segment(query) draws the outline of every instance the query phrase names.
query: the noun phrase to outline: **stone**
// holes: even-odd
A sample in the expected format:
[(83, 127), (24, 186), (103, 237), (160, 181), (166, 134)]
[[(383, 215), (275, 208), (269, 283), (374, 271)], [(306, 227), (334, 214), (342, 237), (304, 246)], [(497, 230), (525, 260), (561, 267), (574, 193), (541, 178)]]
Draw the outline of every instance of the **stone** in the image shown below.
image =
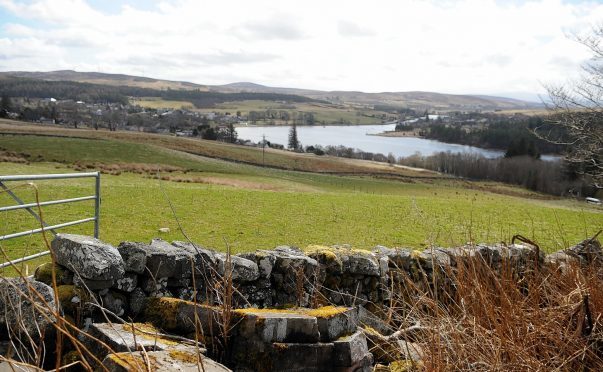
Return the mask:
[[(239, 256), (231, 256), (232, 280), (240, 282), (251, 282), (257, 280), (260, 275), (258, 265), (252, 261)], [(222, 253), (218, 253), (216, 256), (218, 268), (218, 272), (221, 276), (226, 274), (226, 255)]]
[(57, 264), (52, 264), (51, 262), (47, 262), (37, 267), (35, 271), (34, 276), (35, 280), (46, 284), (52, 286), (52, 273), (54, 269), (57, 285), (66, 284), (71, 284), (73, 280), (73, 273), (61, 266)]
[(357, 309), (357, 313), (359, 325), (370, 328), (374, 329), (378, 332), (383, 335), (388, 335), (392, 334), (395, 330), (376, 315), (371, 312), (364, 307), (360, 305)]
[(182, 342), (181, 338), (177, 340), (168, 336), (163, 336), (163, 332), (151, 325), (146, 323), (128, 323), (124, 324), (114, 323), (92, 323), (85, 335), (80, 333), (79, 337), (90, 350), (94, 352), (95, 356), (101, 360), (110, 352), (100, 342), (104, 343), (109, 347), (112, 352), (121, 352), (134, 351), (143, 349), (147, 351), (160, 351), (164, 350), (169, 351), (177, 350), (194, 352), (197, 350), (204, 353), (205, 349), (199, 347), (195, 348), (195, 341), (191, 340)]
[(111, 279), (107, 280), (94, 280), (88, 279), (81, 277), (76, 274), (73, 280), (74, 285), (87, 290), (92, 291), (99, 291), (111, 288), (115, 284), (115, 280)]
[(118, 316), (121, 317), (127, 312), (128, 308), (128, 301), (127, 296), (123, 294), (115, 291), (110, 291), (100, 297), (100, 304), (106, 309)]
[(116, 280), (113, 287), (114, 288), (124, 292), (131, 292), (137, 287), (138, 281), (138, 277), (135, 273), (131, 272), (126, 272), (124, 277)]
[(83, 311), (88, 312), (92, 311), (91, 305), (86, 305), (87, 302), (91, 302), (92, 296), (87, 290), (73, 285), (62, 285), (57, 287), (58, 299), (62, 309), (67, 314), (74, 314), (78, 311)]
[(145, 270), (146, 265), (147, 255), (145, 248), (146, 244), (135, 242), (121, 242), (117, 248), (124, 262), (126, 272), (131, 272), (139, 274), (143, 274)]
[(352, 250), (340, 250), (337, 252), (340, 256), (343, 264), (343, 271), (352, 274), (357, 274), (371, 276), (380, 276), (380, 267), (375, 255), (368, 251)]
[(137, 287), (130, 293), (128, 301), (129, 308), (132, 314), (135, 315), (139, 314), (143, 310), (146, 298), (147, 297), (145, 293), (142, 289)]
[(40, 370), (40, 369), (32, 366), (28, 366), (21, 363), (12, 363), (9, 361), (4, 361), (0, 363), (0, 372), (36, 372)]
[(574, 254), (579, 256), (583, 259), (588, 263), (596, 261), (600, 264), (603, 262), (603, 251), (601, 245), (599, 241), (595, 239), (587, 239), (569, 248), (568, 247), (568, 251)]
[(173, 241), (172, 244), (174, 246), (182, 249), (193, 255), (195, 264), (195, 268), (201, 273), (205, 272), (207, 268), (216, 266), (216, 252), (212, 250), (205, 248), (200, 245), (187, 242), (177, 241)]
[(58, 234), (52, 242), (51, 248), (55, 253), (57, 263), (65, 267), (81, 277), (92, 280), (113, 280), (121, 278), (125, 272), (125, 267), (123, 259), (116, 248), (95, 238), (80, 235), (68, 234)]
[(333, 362), (334, 346), (332, 343), (274, 343), (272, 349), (270, 361), (271, 366), (270, 370), (276, 372), (307, 372), (325, 372), (334, 370)]
[[(363, 363), (369, 352), (366, 337), (362, 331), (358, 331), (350, 335), (339, 338), (333, 342), (334, 348), (333, 358), (334, 360), (333, 364), (337, 367), (356, 367)], [(372, 354), (371, 359), (372, 361)]]
[[(3, 338), (10, 334), (22, 339), (25, 345), (29, 345), (29, 337), (34, 343), (44, 338), (51, 339), (54, 332), (53, 324), (55, 319), (49, 312), (55, 308), (55, 301), (54, 292), (52, 288), (46, 284), (31, 279), (15, 278), (0, 278), (0, 336)], [(30, 345), (31, 349), (40, 345)], [(42, 309), (36, 307), (42, 305)]]
[(147, 254), (147, 267), (153, 277), (164, 277), (187, 278), (192, 277), (192, 269), (191, 260), (194, 264), (194, 256), (186, 250), (172, 245), (169, 243), (160, 239), (153, 239), (150, 245), (145, 247)]
[(234, 332), (237, 337), (241, 337), (247, 339), (251, 339), (255, 338), (259, 341), (264, 343), (285, 342), (315, 342), (319, 341), (319, 333), (317, 319), (316, 317), (272, 309), (238, 309), (233, 312), (237, 318)]
[(169, 279), (166, 277), (153, 278), (144, 276), (139, 282), (140, 287), (146, 292), (149, 293), (165, 290), (167, 287)]
[(161, 227), (163, 228), (159, 228), (158, 231), (158, 232), (163, 233), (169, 233), (171, 231), (170, 228), (166, 227)]
[(373, 253), (380, 257), (387, 257), (389, 264), (390, 268), (396, 268), (396, 269), (408, 271), (410, 267), (411, 255), (411, 250), (402, 248), (389, 248), (382, 246), (377, 246), (373, 249)]
[(196, 372), (200, 371), (209, 372), (232, 372), (227, 367), (204, 356), (201, 356), (202, 367), (197, 364), (198, 356), (194, 352), (186, 351), (152, 351), (145, 354), (144, 356), (142, 352), (126, 353), (118, 353), (110, 354), (103, 360), (103, 367), (109, 372), (117, 372), (144, 371), (148, 370), (146, 361), (148, 356), (151, 371), (164, 372), (180, 371), (183, 372)]
[(553, 253), (546, 256), (545, 260), (545, 264), (562, 266), (564, 267), (569, 264), (586, 265), (586, 260), (582, 257), (570, 251), (566, 250), (562, 250)]
[(250, 260), (256, 263), (258, 266), (261, 278), (265, 278), (266, 279), (270, 278), (274, 265), (276, 261), (276, 257), (270, 254), (266, 254), (265, 251), (257, 251), (253, 252), (238, 254), (237, 256)]
[(358, 325), (358, 313), (355, 308), (351, 308), (329, 306), (312, 310), (305, 313), (311, 316), (315, 316), (317, 319), (318, 328), (320, 333), (320, 341), (325, 342), (332, 341), (338, 339), (343, 336), (356, 332)]
[(178, 331), (183, 334), (188, 334), (196, 332), (195, 320), (199, 319), (202, 328), (203, 334), (210, 335), (217, 335), (220, 333), (219, 324), (221, 317), (221, 312), (219, 308), (212, 306), (196, 303), (175, 298), (164, 297), (162, 298), (147, 298), (143, 307), (144, 313), (144, 319), (148, 320), (158, 327), (170, 331)]

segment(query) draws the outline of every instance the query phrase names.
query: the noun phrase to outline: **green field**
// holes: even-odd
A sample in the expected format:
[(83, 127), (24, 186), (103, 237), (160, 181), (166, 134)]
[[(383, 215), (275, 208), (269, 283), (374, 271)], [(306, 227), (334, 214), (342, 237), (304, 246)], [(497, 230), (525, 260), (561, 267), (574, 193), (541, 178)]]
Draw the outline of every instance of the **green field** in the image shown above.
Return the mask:
[[(379, 124), (382, 122), (381, 115), (388, 115), (386, 112), (362, 108), (357, 108), (346, 105), (340, 105), (317, 103), (293, 103), (281, 104), (271, 101), (267, 101), (249, 100), (249, 101), (228, 102), (216, 105), (215, 109), (202, 111), (210, 111), (222, 113), (228, 112), (233, 113), (240, 111), (244, 115), (248, 115), (249, 111), (264, 111), (268, 110), (287, 111), (292, 116), (299, 112), (310, 113), (314, 114), (315, 119), (318, 124), (338, 124), (342, 122), (353, 124)], [(276, 121), (275, 124), (285, 124), (284, 122)], [(265, 121), (258, 121), (258, 124), (265, 124)]]
[(145, 97), (143, 98), (130, 98), (130, 103), (136, 105), (147, 108), (156, 109), (179, 109), (194, 110), (194, 105), (190, 102), (186, 101), (182, 101), (166, 100), (160, 98), (154, 97)]
[[(494, 243), (501, 241), (509, 242), (515, 233), (537, 240), (547, 252), (560, 249), (592, 235), (603, 226), (603, 209), (566, 199), (550, 199), (524, 190), (498, 184), (464, 182), (449, 179), (409, 180), (404, 182), (370, 177), (336, 176), (256, 167), (196, 156), (150, 145), (120, 141), (28, 136), (0, 136), (0, 149), (19, 152), (25, 158), (32, 160), (29, 164), (0, 162), (0, 174), (24, 174), (73, 172), (74, 162), (91, 166), (116, 165), (150, 163), (167, 165), (187, 169), (156, 174), (147, 170), (140, 173), (124, 171), (120, 175), (102, 174), (102, 191), (101, 238), (115, 245), (124, 240), (148, 241), (157, 235), (167, 240), (185, 239), (170, 208), (171, 203), (186, 234), (201, 245), (223, 250), (229, 245), (235, 252), (272, 248), (281, 244), (304, 246), (310, 244), (350, 244), (358, 248), (371, 248), (376, 245), (403, 246), (419, 249), (429, 245), (453, 246), (470, 241)], [(90, 178), (64, 181), (40, 181), (35, 183), (42, 200), (89, 195), (93, 193), (93, 182)], [(93, 214), (92, 201), (77, 204), (44, 207), (44, 218), (51, 224), (87, 217)], [(34, 220), (24, 211), (0, 212), (0, 235), (39, 227)], [(41, 235), (1, 242), (0, 247), (12, 258), (40, 250), (43, 246)], [(20, 182), (11, 184), (18, 195), (28, 202), (34, 201), (33, 186)], [(92, 234), (92, 224), (68, 228), (63, 231)], [(5, 193), (0, 193), (0, 205), (14, 204)], [(162, 227), (169, 227), (172, 232), (163, 234), (157, 231)]]

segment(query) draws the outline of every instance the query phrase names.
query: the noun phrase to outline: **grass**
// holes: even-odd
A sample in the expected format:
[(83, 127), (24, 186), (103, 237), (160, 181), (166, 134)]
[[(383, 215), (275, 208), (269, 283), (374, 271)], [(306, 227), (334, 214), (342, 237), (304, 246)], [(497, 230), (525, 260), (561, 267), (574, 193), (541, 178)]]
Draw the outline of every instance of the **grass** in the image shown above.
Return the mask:
[[(279, 150), (267, 149), (263, 155), (261, 148), (234, 145), (213, 141), (209, 141), (165, 135), (131, 132), (118, 132), (98, 131), (86, 129), (78, 130), (59, 127), (41, 126), (7, 120), (0, 119), (0, 134), (23, 134), (59, 137), (74, 137), (78, 139), (108, 140), (156, 146), (163, 149), (176, 150), (182, 155), (190, 154), (222, 159), (243, 163), (262, 165), (283, 169), (329, 173), (348, 173), (363, 174), (386, 173), (404, 177), (433, 177), (439, 175), (430, 171), (417, 171), (406, 167), (396, 166), (381, 163), (307, 154), (303, 154)], [(21, 152), (21, 148), (14, 144), (14, 139), (4, 140), (2, 145), (6, 150)], [(76, 157), (86, 155), (69, 151), (67, 147), (62, 153), (65, 156), (70, 156), (72, 162)], [(38, 149), (32, 151), (46, 152), (46, 144), (34, 147)], [(21, 145), (33, 148), (33, 145), (26, 145), (33, 140), (22, 140)], [(39, 142), (54, 142), (54, 138), (39, 139)], [(82, 146), (93, 145), (89, 140)], [(122, 161), (128, 161), (128, 157), (122, 156)], [(53, 159), (48, 152), (47, 159)]]
[(194, 110), (194, 105), (190, 102), (186, 101), (182, 101), (166, 100), (160, 98), (154, 97), (145, 97), (140, 99), (130, 98), (130, 103), (139, 105), (142, 107), (154, 109), (179, 109)]
[[(144, 140), (130, 141), (137, 134), (63, 130), (62, 134), (107, 135), (105, 139), (7, 135), (0, 135), (0, 149), (14, 152), (30, 163), (0, 162), (0, 174), (25, 174), (71, 172), (75, 169), (101, 169), (110, 173), (102, 176), (101, 238), (115, 245), (123, 240), (147, 241), (156, 236), (169, 240), (183, 239), (169, 206), (171, 201), (186, 233), (200, 244), (222, 250), (228, 242), (234, 253), (272, 248), (280, 243), (304, 247), (310, 244), (329, 245), (347, 243), (364, 250), (378, 244), (421, 248), (429, 245), (454, 246), (470, 241), (487, 242), (509, 241), (511, 236), (518, 233), (538, 241), (548, 252), (564, 248), (591, 235), (603, 226), (603, 209), (568, 199), (556, 199), (515, 187), (492, 183), (438, 178), (405, 178), (401, 181), (367, 176), (339, 176), (265, 168), (213, 159), (173, 150), (173, 137), (141, 135)], [(93, 194), (93, 181), (84, 179), (63, 181), (36, 181), (41, 200), (68, 198)], [(44, 207), (45, 218), (50, 225), (93, 215), (93, 207), (91, 201), (76, 204)], [(0, 235), (39, 227), (26, 211), (0, 212)], [(39, 251), (42, 237), (37, 235), (0, 243), (12, 258)], [(15, 183), (15, 192), (27, 202), (34, 201), (34, 189), (24, 183)], [(245, 151), (250, 149), (220, 144), (208, 143), (221, 151)], [(92, 234), (92, 224), (68, 228), (64, 231)], [(5, 193), (0, 193), (0, 205), (14, 204)], [(165, 166), (157, 175), (148, 163)], [(172, 232), (161, 234), (157, 231), (162, 227), (169, 227)], [(379, 169), (363, 165), (365, 170)]]
[[(382, 122), (381, 115), (390, 116), (386, 112), (368, 109), (364, 108), (362, 109), (344, 105), (327, 104), (319, 103), (293, 103), (282, 104), (271, 101), (249, 100), (247, 101), (228, 102), (216, 105), (216, 108), (209, 111), (224, 113), (226, 112), (235, 113), (240, 110), (243, 115), (248, 115), (249, 111), (265, 111), (269, 109), (279, 111), (288, 111), (291, 117), (300, 112), (309, 113), (313, 113), (317, 124), (338, 124), (343, 121), (352, 124), (379, 124)], [(284, 124), (286, 123), (277, 121), (276, 124)], [(258, 124), (266, 124), (262, 121), (258, 121)]]

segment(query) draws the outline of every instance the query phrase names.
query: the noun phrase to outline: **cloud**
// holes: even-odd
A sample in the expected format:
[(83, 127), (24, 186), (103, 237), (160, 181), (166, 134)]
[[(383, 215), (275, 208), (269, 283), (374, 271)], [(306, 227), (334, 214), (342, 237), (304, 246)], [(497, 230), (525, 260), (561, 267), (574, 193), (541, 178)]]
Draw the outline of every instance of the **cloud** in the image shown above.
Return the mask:
[(346, 37), (365, 37), (374, 36), (375, 32), (371, 30), (361, 26), (355, 23), (344, 20), (338, 22), (338, 31), (341, 36)]
[(580, 63), (589, 58), (589, 52), (565, 36), (572, 32), (583, 32), (603, 19), (603, 4), (590, 1), (534, 0), (530, 1), (464, 0), (443, 1), (427, 0), (381, 0), (378, 7), (361, 0), (349, 0), (343, 7), (340, 3), (310, 0), (299, 3), (271, 0), (203, 2), (192, 0), (133, 1), (105, 6), (98, 0), (0, 0), (0, 52), (3, 69), (22, 70), (45, 70), (72, 69), (127, 73), (176, 80), (187, 80), (203, 84), (223, 84), (238, 80), (251, 81), (269, 85), (335, 90), (394, 91), (416, 90), (458, 93), (542, 92), (542, 82), (553, 83), (568, 79), (579, 72)]
[(259, 22), (250, 22), (242, 26), (235, 27), (235, 32), (243, 38), (247, 40), (299, 40), (304, 38), (304, 32), (293, 24), (281, 19), (271, 19)]

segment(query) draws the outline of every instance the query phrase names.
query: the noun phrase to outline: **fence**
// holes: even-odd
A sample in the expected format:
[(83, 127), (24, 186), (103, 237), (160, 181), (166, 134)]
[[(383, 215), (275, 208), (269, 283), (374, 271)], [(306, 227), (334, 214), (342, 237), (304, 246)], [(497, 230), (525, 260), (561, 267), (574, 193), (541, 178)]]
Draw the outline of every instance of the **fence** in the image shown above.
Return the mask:
[[(15, 205), (0, 207), (0, 212), (12, 211), (22, 209), (26, 210), (43, 226), (39, 228), (5, 235), (0, 235), (0, 241), (43, 232), (44, 231), (50, 231), (53, 235), (57, 234), (55, 230), (66, 227), (94, 221), (94, 237), (99, 238), (100, 206), (100, 172), (90, 172), (86, 173), (52, 174), (30, 175), (18, 175), (4, 176), (0, 175), (0, 192), (4, 191), (19, 204)], [(95, 195), (66, 199), (46, 201), (38, 203), (25, 203), (4, 183), (15, 181), (30, 181), (41, 180), (64, 179), (73, 179), (76, 178), (95, 178)], [(48, 226), (40, 217), (34, 209), (38, 206), (46, 206), (71, 203), (95, 199), (95, 210), (94, 217), (91, 217)], [(45, 251), (17, 259), (0, 264), (0, 268), (2, 268), (49, 254), (49, 251)]]

